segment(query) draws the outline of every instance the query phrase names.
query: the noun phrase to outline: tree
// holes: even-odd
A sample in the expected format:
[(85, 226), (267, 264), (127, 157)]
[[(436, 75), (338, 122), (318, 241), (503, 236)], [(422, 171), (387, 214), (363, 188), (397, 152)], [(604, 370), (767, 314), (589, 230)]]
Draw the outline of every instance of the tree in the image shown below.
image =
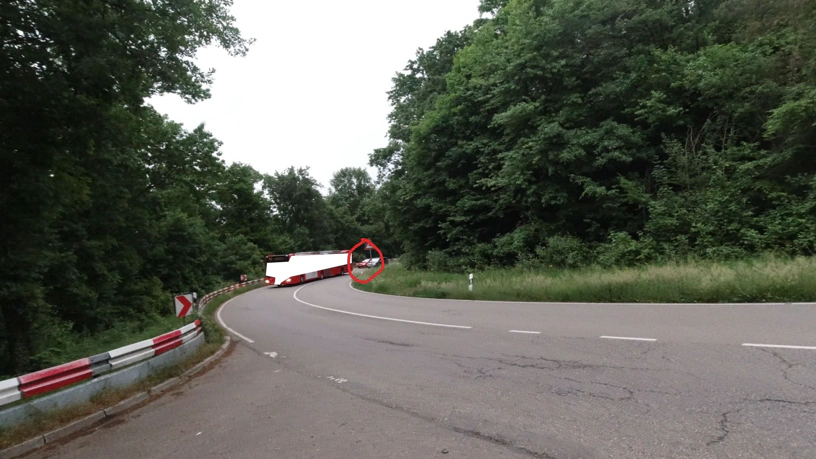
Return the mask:
[(361, 212), (362, 202), (374, 192), (374, 185), (367, 171), (362, 168), (343, 168), (336, 172), (330, 182), (331, 188), (329, 192), (329, 200), (336, 208), (340, 209), (357, 219), (365, 217)]
[[(50, 296), (61, 301), (90, 301), (88, 313), (75, 306), (60, 306), (67, 320), (91, 324), (90, 316), (107, 324), (110, 316), (97, 308), (121, 283), (122, 276), (137, 275), (140, 248), (127, 248), (125, 240), (141, 246), (150, 227), (147, 206), (144, 193), (146, 170), (140, 168), (137, 137), (144, 117), (151, 117), (143, 99), (159, 93), (173, 92), (193, 102), (207, 97), (212, 73), (200, 69), (190, 60), (199, 48), (216, 43), (234, 55), (244, 55), (250, 42), (242, 38), (228, 12), (229, 0), (194, 0), (91, 2), (80, 0), (43, 0), (21, 2), (4, 2), (0, 7), (0, 39), (4, 44), (0, 50), (0, 105), (0, 212), (5, 216), (0, 226), (0, 308), (4, 346), (0, 367), (18, 372), (31, 367), (31, 356), (40, 352), (50, 333), (63, 326), (53, 320), (60, 312), (46, 299)], [(64, 296), (53, 288), (48, 273), (61, 267), (78, 282)], [(148, 279), (128, 284), (135, 298), (142, 294), (156, 294), (155, 284)]]
[[(766, 250), (802, 253), (814, 253), (814, 164), (810, 152), (814, 137), (814, 54), (816, 43), (810, 22), (816, 15), (812, 2), (787, 2), (707, 0), (703, 2), (631, 0), (589, 3), (578, 0), (483, 1), (479, 11), (491, 14), (457, 37), (447, 33), (430, 52), (421, 52), (394, 81), (389, 146), (373, 153), (369, 162), (379, 168), (394, 232), (405, 246), (407, 259), (422, 267), (430, 253), (443, 254), (458, 267), (514, 264), (520, 257), (546, 252), (549, 244), (564, 240), (581, 244), (597, 257), (626, 252), (620, 263), (689, 255), (726, 257)], [(633, 246), (642, 254), (630, 257)]]
[(310, 176), (308, 168), (298, 168), (290, 167), (283, 173), (277, 173), (265, 176), (263, 182), (263, 188), (271, 204), (272, 211), (281, 224), (283, 231), (291, 236), (294, 244), (293, 250), (327, 250), (332, 248), (333, 238), (331, 232), (331, 221), (326, 209), (325, 201), (319, 190), (320, 184)]

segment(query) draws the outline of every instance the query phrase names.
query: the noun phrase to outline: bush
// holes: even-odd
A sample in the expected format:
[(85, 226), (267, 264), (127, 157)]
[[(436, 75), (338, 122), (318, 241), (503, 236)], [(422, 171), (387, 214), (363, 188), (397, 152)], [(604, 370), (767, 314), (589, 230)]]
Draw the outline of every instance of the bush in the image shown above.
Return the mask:
[(577, 268), (586, 266), (592, 257), (591, 251), (580, 239), (570, 236), (554, 236), (547, 239), (546, 245), (537, 248), (535, 252), (537, 256), (544, 264), (555, 267), (564, 268)]
[(205, 334), (205, 341), (208, 343), (222, 343), (224, 340), (224, 333), (222, 329), (218, 325), (215, 320), (211, 315), (204, 315), (200, 318), (201, 322), (201, 327)]
[(648, 238), (638, 241), (634, 240), (628, 233), (620, 232), (614, 232), (610, 234), (608, 242), (600, 245), (596, 250), (597, 264), (605, 268), (633, 266), (654, 261), (658, 258), (655, 242)]
[(409, 270), (423, 270), (427, 268), (427, 264), (426, 257), (420, 254), (415, 251), (409, 251), (400, 256), (400, 264), (404, 267)]
[(427, 269), (432, 272), (451, 272), (454, 268), (456, 264), (452, 258), (444, 252), (440, 251), (431, 251), (427, 253), (426, 258)]

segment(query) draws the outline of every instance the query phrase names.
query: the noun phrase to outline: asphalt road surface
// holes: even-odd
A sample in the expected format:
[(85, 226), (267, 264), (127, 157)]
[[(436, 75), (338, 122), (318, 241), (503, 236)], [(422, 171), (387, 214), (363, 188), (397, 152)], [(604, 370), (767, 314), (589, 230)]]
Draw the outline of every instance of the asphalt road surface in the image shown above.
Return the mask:
[(65, 444), (56, 444), (32, 457), (274, 458), (815, 458), (816, 446), (816, 305), (641, 305), (506, 303), (411, 299), (353, 291), (346, 276), (290, 288), (261, 288), (236, 298), (221, 308), (220, 319), (241, 340), (217, 367), (157, 401)]

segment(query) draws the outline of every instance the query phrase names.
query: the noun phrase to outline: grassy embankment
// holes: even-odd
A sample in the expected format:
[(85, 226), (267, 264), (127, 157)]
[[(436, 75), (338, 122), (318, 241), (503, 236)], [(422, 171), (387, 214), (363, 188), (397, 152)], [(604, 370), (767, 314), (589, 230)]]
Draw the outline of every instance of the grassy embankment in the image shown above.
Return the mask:
[[(206, 342), (191, 356), (175, 365), (165, 368), (145, 379), (129, 387), (102, 392), (94, 397), (87, 403), (56, 412), (48, 413), (23, 424), (7, 429), (0, 428), (0, 450), (4, 449), (55, 429), (109, 407), (172, 378), (177, 377), (215, 353), (223, 343), (225, 332), (216, 324), (213, 314), (222, 303), (236, 296), (265, 285), (259, 284), (221, 295), (206, 305), (201, 316)], [(79, 342), (66, 355), (75, 355), (79, 358), (85, 357), (156, 336), (184, 325), (181, 319), (172, 317), (159, 321), (139, 330), (133, 331), (120, 330), (117, 335), (111, 332), (102, 336), (98, 344)], [(195, 319), (189, 318), (187, 323)], [(25, 402), (20, 400), (17, 404)]]
[(469, 293), (467, 274), (438, 273), (409, 271), (398, 265), (388, 265), (381, 275), (366, 285), (355, 284), (356, 288), (370, 292), (417, 297), (509, 301), (594, 302), (656, 302), (679, 303), (770, 302), (803, 302), (816, 301), (816, 257), (789, 258), (770, 256), (764, 256), (746, 260), (729, 262), (690, 261), (632, 268), (603, 269), (597, 267), (572, 270), (545, 269), (541, 270), (499, 269), (474, 273), (474, 291)]

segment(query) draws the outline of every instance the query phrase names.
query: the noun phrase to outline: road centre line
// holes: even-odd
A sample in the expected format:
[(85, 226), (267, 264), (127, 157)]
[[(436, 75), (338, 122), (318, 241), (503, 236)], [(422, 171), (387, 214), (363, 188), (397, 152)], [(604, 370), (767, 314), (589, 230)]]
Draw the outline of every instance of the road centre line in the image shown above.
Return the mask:
[(644, 341), (653, 342), (657, 341), (657, 339), (645, 338), (627, 337), (607, 336), (606, 336), (602, 336), (599, 338), (606, 339), (623, 340)]
[(321, 309), (350, 315), (375, 319), (398, 322), (416, 324), (448, 328), (465, 329), (473, 329), (469, 326), (465, 326), (445, 324), (434, 323), (415, 321), (370, 315), (357, 313), (324, 307), (309, 303), (299, 299), (297, 295), (299, 291), (308, 286), (308, 285), (300, 287), (297, 291), (294, 292), (294, 299), (302, 304)]
[(511, 333), (528, 334), (541, 334), (541, 332), (537, 331), (531, 331), (513, 330), (508, 331)]
[(227, 301), (218, 308), (216, 315), (218, 322), (227, 330), (235, 335), (251, 344), (255, 342), (254, 341), (239, 333), (228, 326), (225, 323), (221, 317), (221, 312), (223, 308), (237, 297), (231, 299)]
[(762, 348), (764, 347), (767, 348), (776, 348), (795, 349), (812, 350), (816, 350), (816, 347), (812, 346), (805, 346), (783, 345), (763, 344), (743, 343), (742, 346)]

